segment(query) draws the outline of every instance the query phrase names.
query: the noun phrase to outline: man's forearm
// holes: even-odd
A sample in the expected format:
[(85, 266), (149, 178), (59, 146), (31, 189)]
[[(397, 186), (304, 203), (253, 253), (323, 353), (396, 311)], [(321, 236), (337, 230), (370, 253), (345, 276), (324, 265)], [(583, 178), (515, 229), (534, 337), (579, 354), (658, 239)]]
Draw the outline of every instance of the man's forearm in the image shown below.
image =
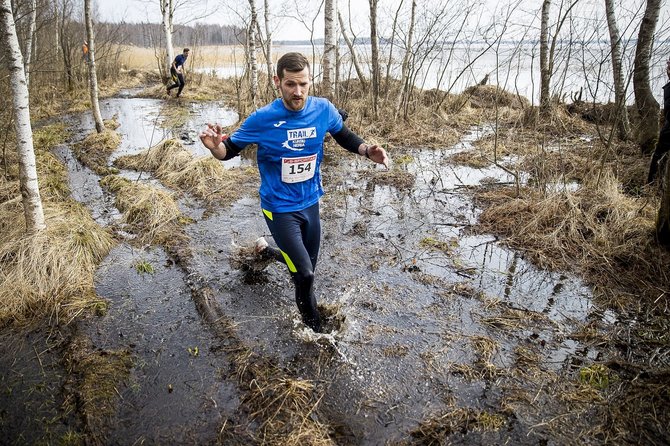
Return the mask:
[[(364, 140), (357, 135), (353, 132), (344, 124), (341, 129), (337, 133), (333, 134), (333, 137), (340, 146), (353, 153), (356, 153), (365, 156), (365, 147)], [(363, 153), (360, 152), (362, 147)]]

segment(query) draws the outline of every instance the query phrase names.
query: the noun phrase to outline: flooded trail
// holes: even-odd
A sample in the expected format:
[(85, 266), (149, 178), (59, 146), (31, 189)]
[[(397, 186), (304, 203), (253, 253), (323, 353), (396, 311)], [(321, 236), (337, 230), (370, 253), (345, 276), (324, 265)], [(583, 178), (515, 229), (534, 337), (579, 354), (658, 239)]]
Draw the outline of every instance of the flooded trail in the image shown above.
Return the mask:
[[(113, 250), (97, 271), (97, 292), (110, 302), (106, 316), (87, 320), (80, 326), (98, 349), (127, 349), (134, 359), (129, 380), (119, 391), (118, 415), (107, 427), (109, 444), (149, 443), (214, 444), (227, 424), (241, 423), (249, 411), (230, 350), (231, 342), (275, 363), (288, 377), (316, 382), (320, 406), (312, 416), (328, 426), (335, 443), (360, 445), (430, 443), (425, 420), (456, 414), (464, 415), (438, 434), (453, 444), (535, 444), (557, 440), (538, 424), (565, 408), (532, 405), (522, 388), (543, 400), (546, 384), (559, 377), (572, 380), (573, 364), (600, 353), (570, 336), (590, 321), (607, 319), (592, 307), (590, 290), (575, 277), (539, 270), (491, 236), (473, 235), (471, 230), (480, 212), (467, 194), (467, 187), (514, 181), (505, 170), (495, 167), (478, 169), (450, 164), (448, 155), (467, 150), (491, 129), (473, 127), (456, 146), (439, 150), (404, 149), (392, 154), (397, 162), (389, 173), (362, 159), (328, 153), (323, 167), (326, 195), (322, 201), (323, 237), (315, 287), (320, 306), (337, 321), (330, 334), (316, 336), (301, 325), (293, 299), (293, 287), (284, 266), (274, 263), (255, 276), (230, 265), (239, 246), (249, 246), (259, 235), (270, 236), (261, 215), (255, 189), (229, 207), (205, 211), (204, 206), (186, 195), (180, 199), (180, 209), (194, 221), (186, 227), (191, 255), (187, 264), (177, 264), (160, 248), (132, 248), (130, 239)], [(164, 101), (124, 97), (102, 102), (103, 117), (117, 116), (123, 144), (111, 157), (136, 153), (169, 136), (178, 136), (195, 156), (205, 155), (195, 137), (206, 121), (234, 124), (238, 115), (215, 104), (182, 104), (183, 117), (176, 130), (161, 130)], [(69, 169), (73, 197), (87, 205), (100, 225), (116, 225), (119, 215), (112, 196), (100, 188), (97, 175), (74, 159), (66, 146), (57, 151)], [(211, 293), (211, 302), (226, 325), (227, 339), (205, 321), (194, 297), (194, 279)], [(163, 187), (147, 172), (123, 172), (123, 176)], [(240, 158), (226, 164), (231, 169), (254, 161)], [(77, 128), (93, 128), (89, 118), (82, 114)], [(140, 273), (137, 264), (151, 264), (154, 273)], [(538, 374), (523, 373), (531, 366)]]

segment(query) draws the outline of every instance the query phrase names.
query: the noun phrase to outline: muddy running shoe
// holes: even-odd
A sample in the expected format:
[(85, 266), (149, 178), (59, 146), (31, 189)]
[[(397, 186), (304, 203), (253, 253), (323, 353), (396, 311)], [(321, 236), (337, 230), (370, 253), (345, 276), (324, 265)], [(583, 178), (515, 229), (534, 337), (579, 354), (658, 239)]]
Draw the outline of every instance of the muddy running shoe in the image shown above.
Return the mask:
[(255, 255), (260, 256), (261, 256), (263, 252), (267, 249), (269, 245), (268, 244), (264, 237), (259, 237), (255, 242), (254, 251)]

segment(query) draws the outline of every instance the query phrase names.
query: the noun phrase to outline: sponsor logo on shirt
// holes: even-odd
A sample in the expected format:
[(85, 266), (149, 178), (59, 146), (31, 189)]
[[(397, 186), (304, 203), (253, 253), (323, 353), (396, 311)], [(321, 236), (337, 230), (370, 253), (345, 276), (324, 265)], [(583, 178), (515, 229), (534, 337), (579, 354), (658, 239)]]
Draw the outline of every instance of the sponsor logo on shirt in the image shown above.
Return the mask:
[(312, 127), (308, 128), (296, 129), (291, 130), (287, 130), (287, 139), (291, 141), (302, 139), (312, 138), (316, 138), (316, 127)]
[(281, 126), (287, 122), (285, 121), (281, 120), (276, 123), (272, 125), (274, 125), (274, 127), (278, 127), (277, 128)]
[(308, 139), (317, 137), (316, 127), (311, 127), (307, 128), (287, 130), (287, 140), (281, 145), (284, 147), (291, 150), (298, 151), (302, 151), (305, 146), (305, 140)]

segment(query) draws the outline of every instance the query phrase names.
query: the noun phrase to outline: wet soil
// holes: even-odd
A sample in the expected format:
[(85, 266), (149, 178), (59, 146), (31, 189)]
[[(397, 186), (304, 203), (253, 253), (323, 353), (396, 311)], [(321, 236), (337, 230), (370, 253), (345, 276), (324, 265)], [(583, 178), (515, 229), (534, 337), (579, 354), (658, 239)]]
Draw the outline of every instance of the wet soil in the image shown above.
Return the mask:
[[(94, 351), (125, 350), (134, 358), (129, 378), (118, 388), (118, 409), (103, 431), (106, 444), (207, 444), (220, 442), (224, 428), (233, 432), (228, 440), (252, 438), (234, 433), (255, 426), (245, 402), (251, 384), (240, 379), (239, 361), (229, 353), (243, 348), (274, 363), (289, 378), (316, 382), (319, 409), (311, 416), (328, 425), (336, 444), (565, 444), (566, 439), (549, 428), (557, 417), (573, 422), (572, 433), (589, 423), (560, 402), (546, 404), (557, 381), (577, 383), (580, 365), (603, 354), (596, 347), (582, 343), (577, 335), (585, 326), (606, 327), (616, 321), (616, 314), (601, 312), (591, 301), (591, 292), (576, 276), (537, 269), (490, 235), (472, 235), (480, 211), (469, 197), (468, 189), (515, 181), (504, 169), (493, 167), (478, 169), (449, 163), (452, 154), (473, 149), (471, 144), (491, 130), (478, 126), (465, 133), (458, 145), (437, 150), (406, 147), (391, 154), (398, 159), (390, 172), (347, 154), (328, 153), (323, 169), (326, 194), (321, 205), (323, 236), (315, 289), (324, 314), (330, 314), (329, 333), (317, 336), (301, 324), (293, 299), (293, 287), (284, 266), (275, 262), (260, 272), (235, 269), (231, 261), (240, 246), (251, 246), (260, 235), (272, 242), (261, 215), (255, 189), (229, 207), (210, 210), (186, 195), (179, 206), (194, 222), (186, 227), (190, 256), (185, 262), (157, 247), (137, 247), (119, 225), (113, 197), (99, 187), (97, 175), (75, 159), (68, 145), (56, 150), (68, 168), (74, 197), (88, 206), (99, 225), (114, 227), (122, 242), (99, 266), (96, 291), (110, 303), (106, 314), (79, 322), (76, 329), (90, 338)], [(2, 411), (0, 436), (20, 445), (41, 439), (60, 439), (86, 424), (74, 413), (64, 414), (57, 404), (65, 370), (57, 363), (58, 348), (43, 349), (41, 335), (34, 344), (27, 338), (13, 354), (4, 346), (2, 407), (16, 407), (16, 411)], [(218, 104), (177, 104), (125, 96), (102, 102), (103, 117), (117, 116), (123, 144), (111, 159), (143, 150), (167, 136), (178, 136), (195, 155), (205, 155), (195, 135), (210, 120), (232, 125), (238, 115)], [(427, 431), (425, 421), (462, 409), (478, 416), (488, 414), (501, 421), (493, 427), (472, 420), (435, 435)], [(168, 129), (161, 126), (164, 107), (184, 107), (182, 123)], [(74, 117), (75, 140), (93, 126), (88, 115)], [(162, 187), (148, 172), (123, 172), (129, 178)], [(203, 310), (200, 292), (205, 288), (213, 314)], [(236, 159), (228, 167), (254, 163), (251, 158)], [(153, 273), (141, 273), (138, 264), (151, 265)]]

